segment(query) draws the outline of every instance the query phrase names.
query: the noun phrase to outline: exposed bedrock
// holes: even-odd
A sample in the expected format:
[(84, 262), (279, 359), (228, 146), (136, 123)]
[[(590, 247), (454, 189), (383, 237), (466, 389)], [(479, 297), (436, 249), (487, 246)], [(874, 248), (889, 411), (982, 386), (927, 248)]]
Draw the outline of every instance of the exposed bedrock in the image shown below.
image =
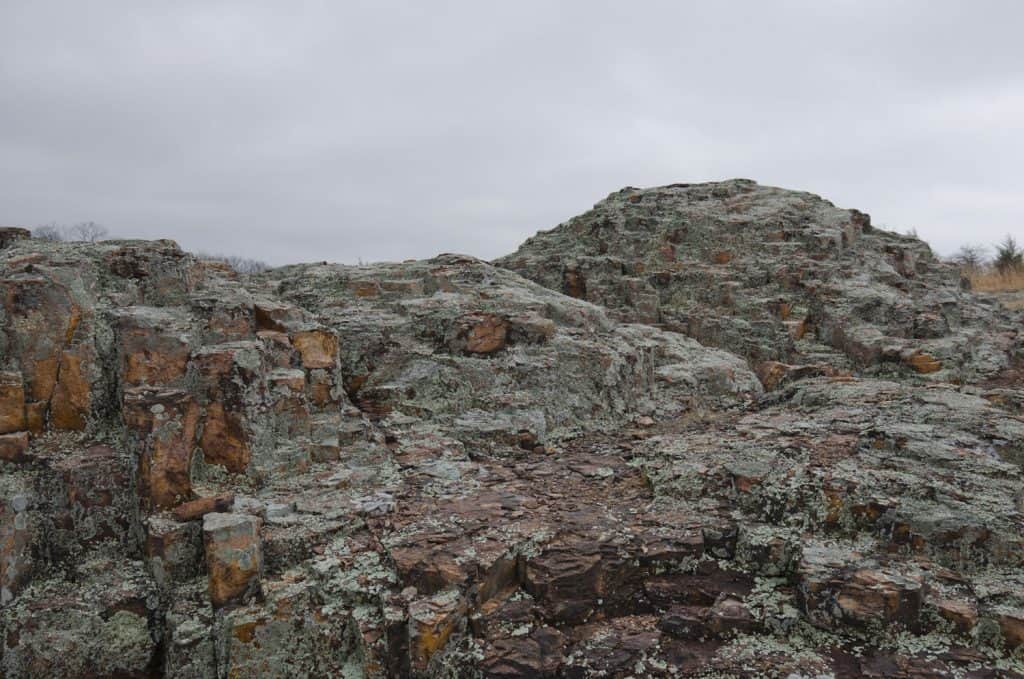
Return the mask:
[(396, 264), (288, 266), (250, 277), (192, 257), (170, 242), (42, 243), (17, 230), (0, 230), (0, 675), (7, 677), (319, 677), (1024, 676), (1024, 429), (1019, 316), (975, 296), (917, 240), (873, 230), (865, 214), (834, 208), (819, 197), (737, 182), (620, 191), (588, 213), (533, 239), (497, 266), (458, 254)]

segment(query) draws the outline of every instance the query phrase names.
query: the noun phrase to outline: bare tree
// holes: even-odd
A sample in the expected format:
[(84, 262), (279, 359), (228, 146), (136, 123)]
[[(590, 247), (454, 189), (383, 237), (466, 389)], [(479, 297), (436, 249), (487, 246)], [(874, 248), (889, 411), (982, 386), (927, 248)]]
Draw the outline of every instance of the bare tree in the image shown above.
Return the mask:
[(84, 241), (84, 242), (93, 243), (103, 239), (109, 234), (108, 230), (98, 223), (91, 221), (85, 221), (77, 224), (71, 227), (70, 231), (73, 240)]
[(988, 247), (978, 244), (964, 244), (953, 256), (953, 261), (960, 265), (962, 269), (968, 272), (976, 272), (984, 268), (988, 260)]
[(37, 226), (32, 232), (34, 238), (45, 241), (55, 242), (65, 240), (66, 237), (64, 229), (55, 223)]

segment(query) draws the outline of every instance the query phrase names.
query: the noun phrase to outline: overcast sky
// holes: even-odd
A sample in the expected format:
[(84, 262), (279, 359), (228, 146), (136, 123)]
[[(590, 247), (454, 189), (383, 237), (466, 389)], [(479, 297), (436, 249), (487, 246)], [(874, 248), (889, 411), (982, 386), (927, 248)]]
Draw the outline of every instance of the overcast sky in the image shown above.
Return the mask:
[(1024, 2), (1007, 1), (605, 2), (594, 0), (419, 2), (103, 1), (0, 0), (0, 225), (98, 220), (120, 237), (172, 237), (188, 249), (233, 253), (278, 263), (318, 260), (398, 260), (456, 250), (488, 259), (512, 251), (525, 238), (583, 211), (617, 188), (740, 177), (821, 194), (839, 205), (871, 212), (875, 223), (918, 233), (944, 254), (966, 241), (994, 242), (1010, 231), (1024, 241)]

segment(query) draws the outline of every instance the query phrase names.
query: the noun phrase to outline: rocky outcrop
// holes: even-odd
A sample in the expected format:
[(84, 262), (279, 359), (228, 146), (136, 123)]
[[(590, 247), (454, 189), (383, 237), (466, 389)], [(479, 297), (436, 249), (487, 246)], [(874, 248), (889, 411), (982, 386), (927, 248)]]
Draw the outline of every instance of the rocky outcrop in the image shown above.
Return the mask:
[(660, 325), (744, 356), (755, 366), (766, 361), (803, 365), (821, 364), (868, 375), (915, 375), (941, 381), (971, 381), (991, 377), (1006, 369), (1021, 345), (1018, 321), (997, 307), (968, 293), (956, 267), (937, 259), (922, 240), (872, 227), (869, 216), (856, 210), (839, 209), (816, 195), (763, 186), (741, 179), (703, 184), (679, 184), (649, 189), (626, 188), (612, 194), (589, 211), (526, 241), (518, 251), (495, 262), (555, 290), (608, 307), (620, 319)]
[[(524, 245), (524, 270), (541, 283), (463, 255), (371, 266), (298, 265), (246, 277), (192, 258), (169, 242), (48, 243), (12, 237), (0, 251), (0, 597), (0, 673), (6, 677), (235, 677), (1022, 676), (1024, 672), (1024, 397), (1014, 316), (974, 299), (913, 241), (866, 230), (867, 220), (808, 196), (733, 183), (617, 194), (602, 210), (645, 209), (649, 222), (611, 220), (596, 232), (618, 253), (585, 254), (596, 237), (577, 220), (551, 233), (546, 254)], [(845, 284), (860, 275), (869, 289), (882, 290), (883, 260), (907, 283), (887, 285), (893, 312), (950, 295), (929, 338), (909, 338), (883, 314), (866, 318)], [(734, 304), (716, 307), (686, 278), (709, 266), (706, 282), (736, 280), (771, 263), (798, 265), (805, 277), (775, 296), (781, 278), (733, 288)], [(860, 360), (825, 330), (831, 321), (852, 337), (870, 325), (907, 358)], [(672, 270), (663, 289), (603, 261), (669, 257), (702, 259)], [(775, 229), (793, 234), (786, 262), (763, 255), (761, 263), (737, 246)], [(681, 320), (699, 307), (722, 332), (703, 336)], [(885, 260), (883, 244), (900, 242), (917, 260)], [(671, 250), (642, 235), (682, 229)], [(726, 203), (746, 222), (712, 219)], [(708, 219), (679, 222), (701, 203)], [(974, 354), (953, 354), (959, 342), (971, 342)], [(792, 334), (796, 317), (805, 321), (801, 340)]]

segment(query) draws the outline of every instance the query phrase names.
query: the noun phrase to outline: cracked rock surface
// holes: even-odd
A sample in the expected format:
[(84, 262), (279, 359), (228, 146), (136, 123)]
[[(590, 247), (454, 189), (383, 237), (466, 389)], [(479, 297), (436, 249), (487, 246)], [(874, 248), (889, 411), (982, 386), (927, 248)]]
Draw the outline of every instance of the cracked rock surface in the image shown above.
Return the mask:
[(495, 265), (457, 254), (397, 264), (289, 266), (242, 278), (219, 264), (199, 261), (169, 242), (40, 243), (18, 229), (0, 230), (0, 671), (3, 677), (1024, 677), (1024, 437), (1021, 317), (974, 295), (918, 240), (873, 229), (867, 216), (813, 196), (737, 181), (617, 192), (581, 217), (535, 237)]

